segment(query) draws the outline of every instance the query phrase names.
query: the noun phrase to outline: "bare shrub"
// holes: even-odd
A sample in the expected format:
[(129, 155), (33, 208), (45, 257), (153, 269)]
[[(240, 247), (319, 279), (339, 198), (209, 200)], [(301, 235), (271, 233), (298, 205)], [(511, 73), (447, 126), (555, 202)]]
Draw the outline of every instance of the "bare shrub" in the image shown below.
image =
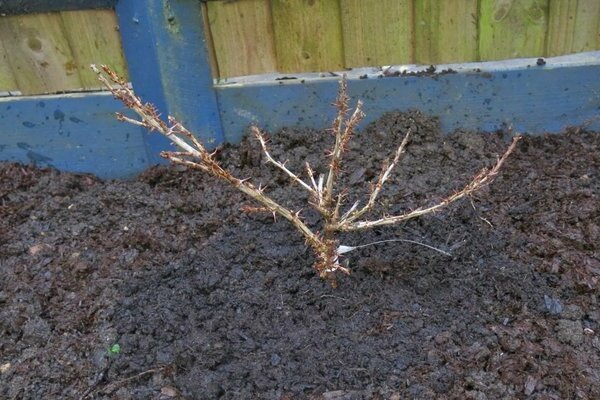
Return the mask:
[(361, 100), (350, 113), (350, 101), (347, 91), (347, 81), (342, 78), (335, 106), (338, 112), (331, 129), (336, 141), (329, 154), (329, 169), (319, 174), (306, 162), (306, 178), (301, 178), (299, 174), (289, 170), (284, 163), (273, 158), (270, 153), (267, 139), (258, 127), (252, 125), (251, 130), (261, 146), (267, 162), (279, 169), (308, 192), (310, 206), (317, 210), (323, 221), (323, 232), (315, 232), (304, 223), (299, 211), (295, 212), (279, 204), (265, 193), (263, 188), (254, 186), (249, 180), (237, 178), (221, 166), (199, 140), (179, 122), (169, 115), (168, 122), (163, 121), (154, 105), (141, 101), (122, 79), (106, 66), (99, 68), (92, 66), (99, 79), (114, 95), (139, 116), (140, 120), (130, 118), (120, 113), (116, 113), (119, 120), (141, 126), (151, 131), (156, 131), (168, 137), (181, 151), (163, 151), (160, 155), (174, 163), (198, 169), (217, 177), (238, 189), (261, 205), (261, 209), (277, 214), (288, 220), (303, 236), (316, 255), (314, 267), (322, 278), (330, 280), (334, 285), (337, 271), (349, 274), (350, 270), (340, 262), (341, 255), (361, 246), (352, 247), (341, 245), (337, 237), (340, 232), (355, 231), (386, 225), (391, 225), (436, 212), (460, 199), (468, 196), (492, 182), (507, 158), (515, 148), (520, 136), (515, 137), (505, 152), (493, 166), (481, 170), (461, 189), (432, 205), (417, 208), (409, 212), (372, 219), (365, 218), (373, 209), (383, 187), (390, 177), (404, 152), (411, 136), (411, 130), (407, 131), (392, 157), (384, 162), (377, 180), (371, 186), (369, 197), (363, 206), (358, 201), (347, 207), (344, 190), (336, 187), (337, 178), (342, 164), (343, 154), (358, 124), (364, 117)]

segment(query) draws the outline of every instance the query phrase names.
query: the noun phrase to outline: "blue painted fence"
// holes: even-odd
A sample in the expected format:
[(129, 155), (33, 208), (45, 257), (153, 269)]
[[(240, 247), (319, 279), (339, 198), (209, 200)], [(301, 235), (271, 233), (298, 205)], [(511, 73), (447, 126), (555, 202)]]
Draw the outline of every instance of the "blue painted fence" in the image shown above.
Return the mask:
[[(115, 5), (130, 75), (135, 91), (146, 100), (155, 103), (164, 114), (170, 114), (181, 120), (205, 142), (213, 146), (225, 140), (235, 142), (241, 138), (250, 123), (256, 123), (272, 131), (288, 126), (320, 128), (329, 126), (334, 111), (330, 105), (335, 98), (339, 77), (331, 74), (274, 75), (239, 78), (213, 85), (202, 24), (199, 0), (118, 0)], [(350, 96), (363, 99), (368, 117), (364, 124), (391, 110), (415, 108), (439, 117), (443, 130), (450, 131), (459, 128), (493, 131), (511, 123), (519, 131), (533, 134), (562, 131), (565, 127), (584, 124), (600, 114), (600, 51), (546, 59), (545, 65), (537, 65), (536, 58), (501, 62), (438, 66), (439, 73), (416, 74), (427, 67), (399, 66), (384, 71), (372, 68), (348, 71)], [(94, 173), (104, 178), (129, 178), (158, 161), (158, 152), (170, 146), (166, 139), (156, 134), (150, 134), (137, 127), (117, 122), (114, 118), (114, 111), (123, 111), (123, 107), (108, 94), (100, 92), (49, 96), (0, 98), (0, 159), (49, 165), (63, 170)], [(594, 120), (590, 128), (600, 129), (600, 121)], [(62, 2), (54, 1), (53, 8)]]

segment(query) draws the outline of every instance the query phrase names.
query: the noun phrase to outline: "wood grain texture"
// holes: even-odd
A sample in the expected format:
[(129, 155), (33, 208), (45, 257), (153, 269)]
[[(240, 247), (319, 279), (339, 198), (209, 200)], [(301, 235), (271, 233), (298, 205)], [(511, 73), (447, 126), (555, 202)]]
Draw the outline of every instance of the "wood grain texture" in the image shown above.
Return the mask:
[(432, 0), (415, 0), (415, 62), (423, 64), (478, 61), (478, 0), (448, 0), (444, 1)]
[(67, 40), (65, 36), (63, 23), (59, 12), (50, 14), (41, 14), (17, 16), (11, 16), (0, 18), (0, 36), (4, 47), (9, 56), (9, 62), (19, 90), (24, 94), (50, 93), (81, 88), (81, 82), (77, 68)]
[(204, 36), (206, 41), (206, 45), (209, 57), (210, 67), (211, 71), (211, 75), (213, 79), (220, 79), (220, 72), (218, 67), (216, 50), (214, 45), (214, 41), (212, 37), (212, 32), (209, 21), (208, 12), (208, 6), (207, 2), (201, 3), (202, 20)]
[(398, 64), (408, 64), (413, 62), (413, 17), (412, 0), (340, 0), (341, 9), (345, 63), (345, 67), (353, 67), (376, 66)]
[(596, 0), (550, 0), (549, 18), (549, 22), (547, 42), (547, 55), (552, 56), (600, 49), (600, 1)]
[(79, 72), (82, 88), (88, 89), (100, 87), (95, 75), (89, 68), (89, 64), (104, 64), (108, 65), (122, 76), (127, 78), (127, 69), (123, 54), (116, 16), (113, 10), (88, 10), (84, 11), (73, 11), (61, 12), (65, 33), (72, 53), (75, 65)]
[(544, 55), (546, 49), (545, 39), (548, 22), (548, 0), (480, 0), (479, 49), (481, 60), (492, 60), (539, 56)]
[(17, 83), (9, 63), (9, 57), (3, 46), (2, 41), (0, 41), (0, 92), (4, 92), (13, 91), (17, 90)]
[(208, 2), (207, 7), (207, 14), (219, 72), (220, 78), (264, 73), (276, 71), (277, 66), (273, 33), (273, 26), (269, 2), (262, 0), (247, 0), (229, 3), (225, 2)]
[(343, 68), (344, 62), (344, 56), (342, 42), (342, 33), (339, 2), (335, 0), (273, 0), (271, 2), (275, 40), (278, 68), (279, 72), (298, 72), (339, 70)]

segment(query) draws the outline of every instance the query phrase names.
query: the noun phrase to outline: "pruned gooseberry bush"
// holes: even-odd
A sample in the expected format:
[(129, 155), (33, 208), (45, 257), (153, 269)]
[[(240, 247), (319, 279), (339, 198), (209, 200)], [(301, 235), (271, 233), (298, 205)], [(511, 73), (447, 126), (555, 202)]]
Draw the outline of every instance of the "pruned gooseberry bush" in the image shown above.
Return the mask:
[(168, 137), (181, 151), (163, 151), (160, 155), (174, 163), (203, 171), (220, 179), (239, 190), (261, 205), (260, 209), (279, 215), (287, 220), (301, 233), (316, 256), (314, 267), (321, 278), (327, 279), (335, 286), (337, 272), (349, 274), (351, 270), (341, 262), (342, 254), (361, 246), (345, 246), (339, 242), (338, 235), (342, 232), (358, 231), (386, 225), (391, 225), (436, 212), (459, 200), (472, 194), (492, 182), (521, 137), (515, 136), (505, 152), (491, 167), (482, 169), (461, 189), (447, 196), (437, 203), (417, 208), (405, 213), (368, 218), (378, 201), (378, 197), (404, 152), (411, 136), (410, 129), (406, 131), (394, 154), (384, 162), (377, 178), (370, 186), (368, 198), (364, 205), (356, 201), (349, 205), (345, 189), (335, 185), (342, 166), (344, 152), (358, 124), (364, 117), (362, 102), (358, 101), (356, 107), (351, 111), (346, 79), (341, 80), (338, 96), (334, 104), (338, 112), (330, 129), (336, 140), (328, 153), (328, 168), (324, 171), (316, 171), (306, 162), (303, 176), (287, 168), (285, 163), (272, 157), (265, 134), (256, 126), (252, 126), (251, 131), (260, 144), (266, 161), (286, 174), (292, 183), (299, 185), (308, 192), (310, 206), (316, 210), (322, 219), (322, 231), (313, 231), (304, 221), (299, 211), (294, 211), (281, 205), (267, 194), (262, 187), (254, 185), (251, 180), (234, 176), (217, 162), (214, 156), (185, 126), (169, 115), (167, 123), (161, 119), (158, 111), (153, 104), (143, 102), (123, 80), (107, 66), (98, 67), (92, 66), (100, 81), (128, 108), (134, 111), (141, 119), (132, 119), (120, 113), (116, 113), (119, 120), (141, 126), (151, 131), (156, 131)]

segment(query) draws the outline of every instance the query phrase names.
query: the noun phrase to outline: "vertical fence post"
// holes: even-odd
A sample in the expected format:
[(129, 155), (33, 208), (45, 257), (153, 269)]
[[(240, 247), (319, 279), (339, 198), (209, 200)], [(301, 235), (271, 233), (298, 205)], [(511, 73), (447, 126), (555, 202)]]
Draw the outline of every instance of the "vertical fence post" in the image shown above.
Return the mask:
[[(167, 113), (178, 119), (210, 147), (223, 141), (223, 135), (220, 116), (210, 68), (210, 62), (203, 27), (200, 0), (119, 0), (116, 7), (125, 55), (128, 65), (130, 79), (137, 94), (147, 101), (154, 103), (166, 118)], [(146, 141), (150, 160), (157, 163), (159, 151), (169, 148), (169, 142), (160, 135), (148, 135)]]

